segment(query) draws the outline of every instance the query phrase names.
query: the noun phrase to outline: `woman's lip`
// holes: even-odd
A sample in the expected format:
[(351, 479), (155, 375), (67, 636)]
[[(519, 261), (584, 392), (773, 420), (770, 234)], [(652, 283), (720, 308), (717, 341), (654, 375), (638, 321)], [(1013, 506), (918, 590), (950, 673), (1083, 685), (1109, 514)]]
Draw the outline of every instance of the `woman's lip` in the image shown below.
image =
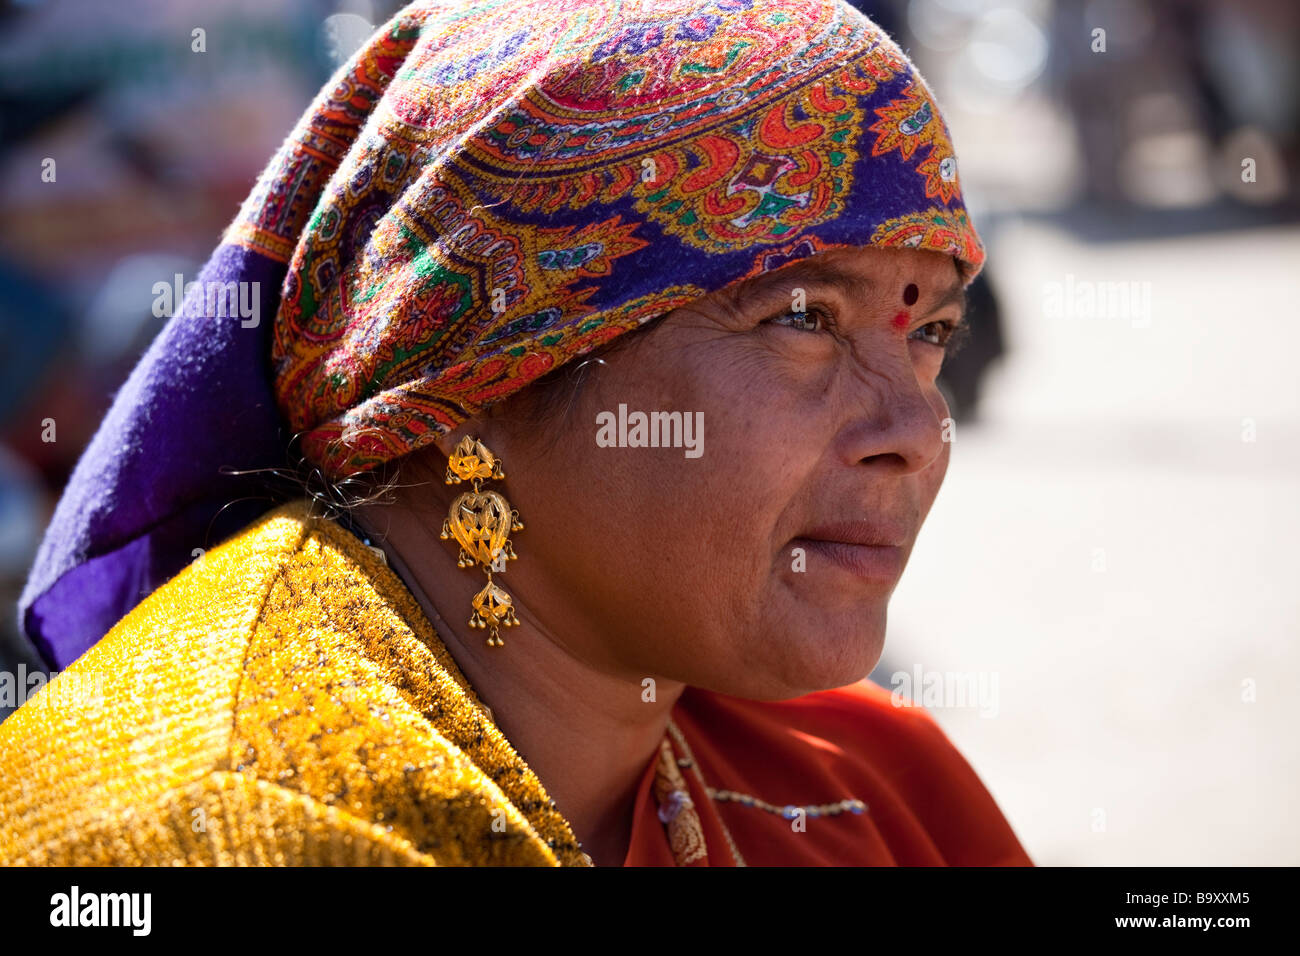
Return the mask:
[(810, 553), (819, 555), (857, 576), (865, 579), (896, 581), (901, 575), (904, 564), (904, 548), (895, 546), (867, 545), (817, 539), (797, 538), (792, 543)]

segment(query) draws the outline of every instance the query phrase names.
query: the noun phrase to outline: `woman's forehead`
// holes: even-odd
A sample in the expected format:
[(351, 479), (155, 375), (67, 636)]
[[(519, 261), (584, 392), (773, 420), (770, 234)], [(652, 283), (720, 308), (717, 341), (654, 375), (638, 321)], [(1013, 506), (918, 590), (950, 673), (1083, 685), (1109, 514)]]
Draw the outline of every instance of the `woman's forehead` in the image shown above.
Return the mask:
[(869, 247), (846, 247), (821, 252), (724, 288), (718, 293), (729, 298), (771, 290), (793, 292), (798, 289), (829, 288), (840, 292), (852, 299), (868, 298), (892, 290), (892, 285), (914, 283), (924, 287), (946, 288), (953, 285), (961, 285), (961, 276), (956, 260), (944, 254), (928, 250), (884, 249)]

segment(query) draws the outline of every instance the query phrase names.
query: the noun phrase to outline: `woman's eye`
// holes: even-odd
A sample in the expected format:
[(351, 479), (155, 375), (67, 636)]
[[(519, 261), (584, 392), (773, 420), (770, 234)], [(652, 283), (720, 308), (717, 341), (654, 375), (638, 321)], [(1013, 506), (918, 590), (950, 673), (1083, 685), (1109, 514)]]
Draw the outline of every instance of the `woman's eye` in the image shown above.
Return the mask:
[(941, 347), (946, 345), (956, 330), (957, 324), (950, 321), (945, 320), (927, 323), (912, 334), (913, 338)]
[(825, 329), (828, 325), (825, 314), (816, 309), (805, 311), (797, 311), (791, 310), (764, 320), (764, 323), (783, 325), (805, 331), (819, 331)]

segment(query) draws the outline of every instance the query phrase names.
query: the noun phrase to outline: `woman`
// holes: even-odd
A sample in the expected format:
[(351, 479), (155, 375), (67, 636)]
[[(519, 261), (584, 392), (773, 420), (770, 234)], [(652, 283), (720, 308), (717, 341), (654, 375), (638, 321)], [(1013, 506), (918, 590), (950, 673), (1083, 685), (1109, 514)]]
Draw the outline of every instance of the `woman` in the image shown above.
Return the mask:
[[(928, 89), (895, 44), (849, 6), (829, 0), (680, 0), (629, 13), (616, 1), (520, 0), (503, 4), (410, 4), (331, 80), (264, 173), (194, 289), (121, 393), (65, 494), (22, 600), (23, 625), (51, 666), (68, 669), (0, 728), (0, 854), (9, 863), (359, 863), (581, 865), (1029, 864), (1027, 856), (979, 779), (924, 711), (892, 707), (889, 693), (860, 682), (881, 656), (887, 603), (948, 465), (938, 373), (984, 253), (962, 205), (951, 142)], [(289, 431), (307, 464), (309, 493), (267, 511), (251, 483), (280, 466)], [(232, 283), (252, 296), (237, 316), (209, 291)], [(56, 689), (79, 680), (97, 693), (52, 707)]]

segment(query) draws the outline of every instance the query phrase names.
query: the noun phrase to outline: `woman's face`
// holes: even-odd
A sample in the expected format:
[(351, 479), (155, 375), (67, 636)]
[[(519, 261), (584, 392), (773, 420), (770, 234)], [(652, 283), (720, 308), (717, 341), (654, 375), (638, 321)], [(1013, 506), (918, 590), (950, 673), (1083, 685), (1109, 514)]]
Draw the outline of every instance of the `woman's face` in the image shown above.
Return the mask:
[[(952, 258), (928, 251), (860, 249), (825, 252), (679, 309), (595, 366), (567, 415), (556, 415), (544, 435), (511, 413), (470, 423), (441, 444), (448, 448), (463, 434), (477, 434), (504, 462), (507, 480), (498, 485), (527, 526), (512, 538), (518, 557), (501, 581), (533, 624), (590, 665), (637, 682), (652, 676), (751, 699), (782, 699), (857, 681), (872, 671), (883, 649), (888, 601), (946, 472), (948, 408), (936, 385), (948, 333), (962, 318), (962, 291)], [(694, 447), (618, 447), (619, 406), (635, 426), (635, 413), (676, 412), (703, 426)]]

